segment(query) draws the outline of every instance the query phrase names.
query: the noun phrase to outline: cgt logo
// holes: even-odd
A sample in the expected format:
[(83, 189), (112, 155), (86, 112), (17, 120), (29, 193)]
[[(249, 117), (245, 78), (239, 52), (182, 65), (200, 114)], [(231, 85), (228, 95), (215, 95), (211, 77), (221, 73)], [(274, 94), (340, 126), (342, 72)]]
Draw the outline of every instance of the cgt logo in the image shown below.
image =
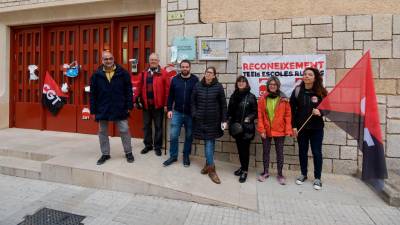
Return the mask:
[(267, 92), (267, 88), (266, 83), (268, 79), (269, 78), (259, 78), (259, 96), (262, 96), (266, 94)]
[(43, 89), (43, 93), (46, 94), (46, 98), (51, 101), (52, 101), (52, 105), (54, 105), (58, 103), (56, 102), (61, 102), (61, 99), (56, 93), (48, 84), (44, 84)]

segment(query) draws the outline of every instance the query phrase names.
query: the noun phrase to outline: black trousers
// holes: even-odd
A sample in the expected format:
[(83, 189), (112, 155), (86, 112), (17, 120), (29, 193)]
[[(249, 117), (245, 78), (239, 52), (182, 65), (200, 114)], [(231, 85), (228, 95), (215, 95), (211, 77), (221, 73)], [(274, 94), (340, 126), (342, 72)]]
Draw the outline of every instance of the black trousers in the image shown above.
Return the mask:
[(251, 140), (245, 140), (241, 138), (236, 138), (236, 143), (239, 156), (239, 158), (242, 170), (244, 171), (248, 171), (249, 163), (249, 152), (250, 144)]
[(324, 129), (306, 129), (299, 132), (299, 136), (297, 138), (299, 149), (299, 156), (301, 171), (302, 175), (307, 176), (308, 158), (308, 153), (309, 145), (311, 145), (312, 155), (313, 155), (314, 171), (314, 179), (321, 179), (322, 163), (323, 163), (322, 152), (322, 144), (324, 133)]
[[(144, 143), (145, 147), (149, 149), (153, 149), (153, 145), (156, 150), (157, 150), (162, 148), (163, 136), (163, 127), (164, 109), (162, 108), (158, 109), (150, 108), (148, 109), (143, 109), (144, 133)], [(152, 125), (154, 121), (154, 145), (153, 142), (153, 138)]]

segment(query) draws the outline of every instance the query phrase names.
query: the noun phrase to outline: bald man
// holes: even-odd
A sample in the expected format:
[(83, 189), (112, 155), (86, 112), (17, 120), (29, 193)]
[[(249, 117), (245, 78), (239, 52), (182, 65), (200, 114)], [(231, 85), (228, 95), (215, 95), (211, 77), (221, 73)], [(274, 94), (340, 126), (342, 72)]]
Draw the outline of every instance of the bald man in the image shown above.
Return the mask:
[(90, 113), (95, 115), (95, 119), (99, 124), (99, 133), (98, 131), (100, 146), (102, 155), (97, 162), (97, 165), (101, 165), (110, 159), (110, 146), (108, 134), (108, 127), (109, 121), (114, 122), (118, 127), (124, 150), (126, 158), (128, 163), (132, 163), (134, 159), (132, 152), (131, 141), (131, 137), (127, 119), (133, 107), (132, 97), (133, 97), (131, 80), (128, 72), (119, 65), (114, 63), (114, 57), (112, 53), (108, 51), (104, 51), (102, 54), (102, 64), (92, 76), (90, 84)]
[[(135, 94), (135, 101), (140, 98), (143, 104), (144, 139), (143, 141), (145, 146), (141, 152), (141, 154), (145, 154), (154, 149), (157, 156), (161, 156), (162, 141), (163, 133), (163, 120), (166, 109), (167, 101), (168, 97), (170, 80), (165, 70), (160, 67), (159, 62), (159, 57), (155, 52), (149, 55), (149, 68), (146, 69), (139, 74), (139, 79)], [(155, 128), (154, 133), (154, 140), (153, 137), (152, 124), (154, 123)]]

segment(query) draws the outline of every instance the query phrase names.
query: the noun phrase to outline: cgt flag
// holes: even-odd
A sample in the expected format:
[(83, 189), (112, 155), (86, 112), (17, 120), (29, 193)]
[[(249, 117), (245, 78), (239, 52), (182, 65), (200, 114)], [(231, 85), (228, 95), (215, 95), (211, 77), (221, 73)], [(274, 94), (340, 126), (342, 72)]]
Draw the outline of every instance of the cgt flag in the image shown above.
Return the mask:
[(362, 180), (379, 179), (387, 179), (387, 171), (384, 153), (378, 110), (371, 65), (370, 52), (368, 51), (354, 66), (334, 88), (317, 108), (325, 113), (326, 117), (334, 122), (354, 138), (357, 139), (362, 147), (363, 158), (362, 171)]
[(66, 101), (67, 95), (63, 93), (62, 92), (57, 84), (53, 79), (47, 70), (45, 77), (42, 93), (42, 102), (45, 107), (52, 113), (52, 115), (56, 116), (60, 109), (62, 108)]

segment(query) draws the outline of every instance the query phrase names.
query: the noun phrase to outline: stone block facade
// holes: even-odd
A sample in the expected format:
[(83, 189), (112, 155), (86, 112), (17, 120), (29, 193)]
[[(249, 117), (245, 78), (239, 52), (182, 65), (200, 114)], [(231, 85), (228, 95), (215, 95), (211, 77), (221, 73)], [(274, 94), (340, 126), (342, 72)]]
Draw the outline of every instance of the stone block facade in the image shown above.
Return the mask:
[[(329, 90), (334, 87), (366, 51), (371, 50), (373, 68), (383, 136), (385, 142), (388, 167), (393, 169), (400, 164), (400, 109), (400, 43), (400, 16), (388, 14), (379, 15), (359, 15), (327, 16), (275, 19), (256, 21), (220, 22), (211, 24), (186, 25), (186, 21), (181, 21), (181, 25), (168, 25), (169, 34), (184, 33), (199, 37), (229, 38), (229, 60), (217, 62), (194, 60), (193, 65), (194, 73), (200, 73), (209, 65), (216, 65), (219, 78), (226, 88), (227, 102), (232, 91), (236, 76), (241, 73), (241, 55), (298, 54), (327, 54), (327, 79), (326, 84)], [(357, 142), (332, 122), (327, 121), (323, 146), (324, 164), (324, 171), (343, 174), (352, 174), (361, 168), (360, 151), (357, 146)], [(234, 140), (226, 133), (223, 138), (217, 140), (216, 156), (220, 159), (238, 163), (238, 157)], [(298, 149), (292, 138), (287, 138), (285, 145), (285, 169), (299, 170)], [(251, 147), (251, 165), (262, 168), (262, 146), (260, 137), (257, 135)], [(203, 156), (203, 146), (198, 140), (194, 146), (194, 154)], [(274, 151), (271, 151), (271, 168), (276, 168)], [(191, 13), (199, 8), (193, 7), (184, 13)], [(198, 6), (195, 0), (190, 0), (190, 5)], [(169, 0), (169, 4), (178, 4), (176, 0)]]
[(0, 3), (0, 8), (8, 8), (21, 6), (30, 5), (45, 3), (55, 2), (58, 1), (63, 1), (61, 0), (1, 0)]

